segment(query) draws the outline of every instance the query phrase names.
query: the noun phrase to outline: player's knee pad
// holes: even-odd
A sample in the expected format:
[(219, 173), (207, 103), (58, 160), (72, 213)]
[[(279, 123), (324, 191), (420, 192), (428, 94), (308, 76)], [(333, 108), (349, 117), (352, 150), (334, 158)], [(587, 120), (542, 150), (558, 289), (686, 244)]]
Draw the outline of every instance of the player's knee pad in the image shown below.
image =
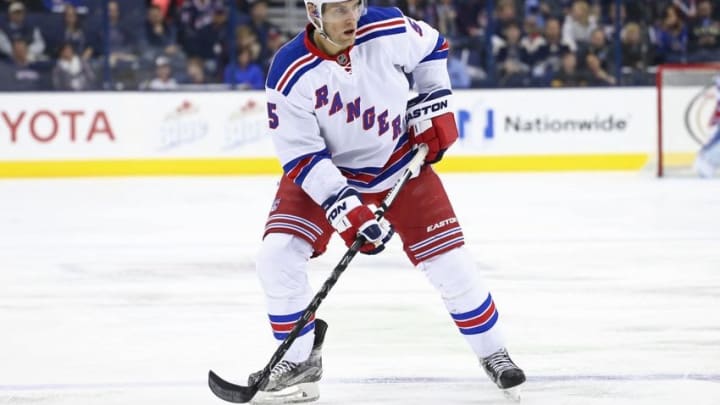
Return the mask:
[(308, 285), (306, 271), (306, 264), (313, 251), (312, 246), (306, 241), (296, 236), (280, 233), (271, 233), (265, 237), (256, 260), (256, 269), (263, 288), (267, 296), (279, 298), (296, 296), (304, 292)]
[(477, 288), (480, 282), (475, 265), (471, 256), (464, 247), (459, 247), (422, 262), (418, 266), (423, 272), (431, 283), (441, 294), (444, 300), (449, 300), (463, 296), (472, 290)]

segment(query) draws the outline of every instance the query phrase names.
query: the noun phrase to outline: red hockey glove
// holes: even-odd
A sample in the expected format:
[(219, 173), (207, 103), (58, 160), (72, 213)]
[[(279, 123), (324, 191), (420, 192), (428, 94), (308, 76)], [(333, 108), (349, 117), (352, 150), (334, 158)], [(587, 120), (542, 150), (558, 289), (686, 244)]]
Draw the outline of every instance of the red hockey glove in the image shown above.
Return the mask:
[(450, 90), (444, 89), (427, 94), (423, 94), (410, 100), (407, 108), (406, 119), (409, 130), (410, 142), (414, 145), (424, 143), (428, 146), (429, 151), (425, 161), (432, 164), (441, 160), (445, 151), (458, 139), (457, 127), (454, 116), (449, 107)]
[(330, 198), (322, 205), (326, 212), (327, 219), (333, 226), (343, 239), (349, 248), (359, 234), (364, 236), (367, 242), (360, 248), (360, 252), (366, 254), (376, 254), (384, 250), (385, 245), (391, 238), (394, 232), (388, 221), (383, 218), (379, 221), (376, 219), (371, 205), (363, 205), (358, 192), (351, 188), (346, 187), (335, 196)]

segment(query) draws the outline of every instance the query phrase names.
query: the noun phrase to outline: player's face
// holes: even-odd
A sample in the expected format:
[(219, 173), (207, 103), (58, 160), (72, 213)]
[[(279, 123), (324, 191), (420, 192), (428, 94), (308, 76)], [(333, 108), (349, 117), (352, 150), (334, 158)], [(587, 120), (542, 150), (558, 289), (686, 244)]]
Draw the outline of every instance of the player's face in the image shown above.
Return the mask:
[(348, 1), (336, 3), (329, 3), (324, 5), (324, 9), (322, 15), (324, 32), (335, 42), (339, 45), (345, 46), (349, 46), (354, 43), (357, 29), (357, 23), (362, 13), (363, 4), (361, 0), (348, 0)]

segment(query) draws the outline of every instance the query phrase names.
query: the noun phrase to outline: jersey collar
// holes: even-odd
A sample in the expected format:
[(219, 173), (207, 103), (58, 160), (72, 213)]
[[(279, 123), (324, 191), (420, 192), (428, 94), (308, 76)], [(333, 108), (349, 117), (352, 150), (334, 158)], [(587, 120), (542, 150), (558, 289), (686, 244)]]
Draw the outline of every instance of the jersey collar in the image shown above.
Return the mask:
[(354, 45), (352, 45), (340, 53), (336, 55), (332, 56), (327, 54), (317, 47), (311, 39), (315, 28), (313, 25), (308, 23), (305, 30), (304, 43), (307, 49), (314, 55), (322, 59), (327, 60), (334, 61), (340, 65), (344, 67), (350, 64), (350, 52)]

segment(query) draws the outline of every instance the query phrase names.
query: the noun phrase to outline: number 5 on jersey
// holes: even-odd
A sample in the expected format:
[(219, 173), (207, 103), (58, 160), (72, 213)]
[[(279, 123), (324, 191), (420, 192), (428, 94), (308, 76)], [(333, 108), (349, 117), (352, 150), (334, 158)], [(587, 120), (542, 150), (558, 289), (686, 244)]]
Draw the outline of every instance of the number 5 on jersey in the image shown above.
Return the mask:
[(279, 118), (276, 112), (277, 106), (275, 103), (272, 103), (268, 102), (267, 104), (268, 120), (268, 124), (271, 129), (274, 129), (278, 127), (279, 123)]

